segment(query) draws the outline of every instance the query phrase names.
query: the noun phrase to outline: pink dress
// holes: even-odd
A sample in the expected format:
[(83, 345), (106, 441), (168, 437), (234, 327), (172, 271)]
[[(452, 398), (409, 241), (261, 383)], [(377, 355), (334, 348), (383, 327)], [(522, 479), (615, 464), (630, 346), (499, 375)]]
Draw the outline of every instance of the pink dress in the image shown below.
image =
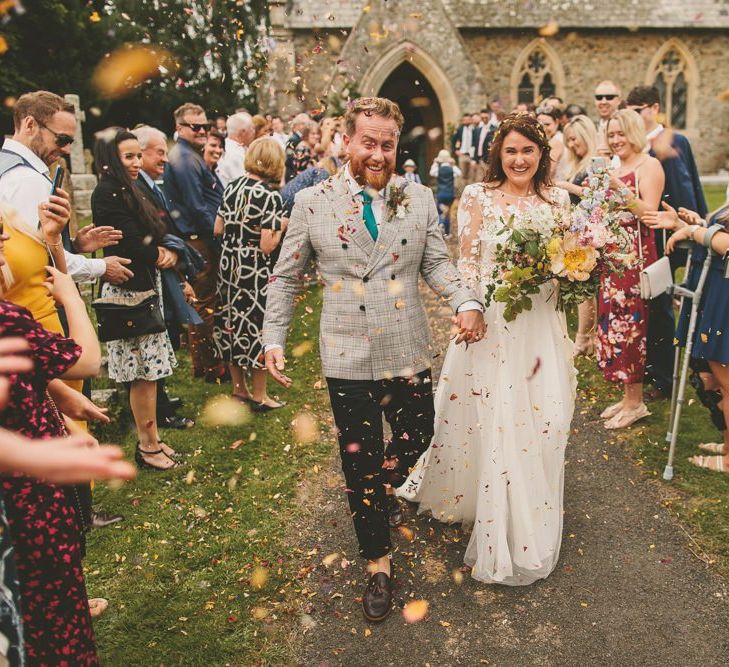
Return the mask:
[[(648, 325), (648, 305), (640, 296), (639, 278), (641, 267), (637, 266), (620, 276), (613, 274), (603, 276), (598, 296), (597, 353), (598, 365), (607, 381), (618, 383), (629, 384), (643, 382), (646, 362), (646, 340)], [(634, 251), (637, 258), (639, 228), (643, 255), (643, 268), (656, 261), (657, 254), (653, 230), (644, 225), (640, 225), (634, 217), (626, 226), (632, 232)], [(627, 185), (634, 188), (636, 182), (635, 173), (632, 172), (619, 178)]]

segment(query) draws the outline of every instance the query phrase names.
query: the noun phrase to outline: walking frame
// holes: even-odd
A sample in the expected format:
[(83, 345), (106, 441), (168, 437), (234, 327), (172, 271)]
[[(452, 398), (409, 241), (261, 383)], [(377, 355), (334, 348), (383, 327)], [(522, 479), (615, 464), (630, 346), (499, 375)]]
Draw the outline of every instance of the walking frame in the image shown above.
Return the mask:
[(685, 393), (694, 336), (700, 303), (705, 283), (714, 253), (709, 248), (695, 290), (690, 290), (687, 286), (691, 265), (693, 243), (680, 243), (678, 247), (688, 247), (688, 256), (686, 264), (684, 280), (682, 284), (674, 284), (669, 288), (668, 293), (680, 298), (680, 313), (687, 299), (691, 300), (691, 307), (684, 352), (682, 359), (680, 346), (676, 344), (674, 360), (673, 379), (670, 416), (666, 440), (670, 444), (668, 458), (663, 474), (663, 479), (669, 481), (673, 479), (674, 473), (673, 465), (681, 415), (685, 400)]

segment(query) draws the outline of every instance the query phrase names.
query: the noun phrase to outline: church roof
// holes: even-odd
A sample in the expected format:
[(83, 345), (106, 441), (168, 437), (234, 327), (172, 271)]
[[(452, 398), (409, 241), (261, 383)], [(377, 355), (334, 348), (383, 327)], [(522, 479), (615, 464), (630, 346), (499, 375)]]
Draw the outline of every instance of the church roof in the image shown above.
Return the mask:
[[(442, 0), (454, 24), (460, 28), (538, 28), (553, 21), (563, 28), (683, 28), (716, 29), (729, 28), (729, 3), (716, 0), (614, 0), (610, 3), (603, 0)], [(373, 4), (373, 0), (289, 0), (286, 7), (288, 27), (301, 29), (322, 28), (350, 28), (355, 25), (363, 9)], [(412, 4), (413, 13), (417, 13), (419, 4), (416, 0), (388, 0), (392, 2)]]

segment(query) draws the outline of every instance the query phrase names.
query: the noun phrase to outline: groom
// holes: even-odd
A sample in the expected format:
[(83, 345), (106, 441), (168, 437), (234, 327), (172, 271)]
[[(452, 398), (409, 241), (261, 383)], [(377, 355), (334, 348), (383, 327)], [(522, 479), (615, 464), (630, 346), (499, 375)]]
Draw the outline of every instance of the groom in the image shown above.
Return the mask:
[[(269, 284), (263, 334), (267, 369), (278, 382), (288, 387), (283, 350), (303, 272), (312, 256), (316, 258), (325, 287), (320, 326), (321, 358), (339, 438), (340, 453), (350, 508), (361, 555), (368, 560), (369, 581), (362, 602), (366, 619), (380, 622), (390, 613), (392, 603), (390, 521), (396, 504), (384, 485), (400, 486), (421, 454), (429, 446), (435, 423), (430, 369), (431, 355), (428, 321), (417, 289), (420, 274), (432, 289), (451, 303), (459, 341), (476, 342), (484, 336), (484, 322), (478, 297), (465, 285), (451, 262), (438, 225), (438, 215), (431, 189), (394, 176), (398, 142), (404, 119), (397, 105), (386, 98), (368, 97), (351, 101), (345, 116), (344, 142), (350, 160), (335, 176), (298, 194), (280, 256)], [(383, 413), (394, 435), (385, 456), (382, 420)]]

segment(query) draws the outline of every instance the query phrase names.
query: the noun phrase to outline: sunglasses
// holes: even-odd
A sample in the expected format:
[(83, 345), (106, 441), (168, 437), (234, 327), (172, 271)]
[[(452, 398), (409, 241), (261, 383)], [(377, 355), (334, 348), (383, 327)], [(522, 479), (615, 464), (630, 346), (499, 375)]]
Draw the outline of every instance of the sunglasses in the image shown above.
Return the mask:
[(180, 122), (179, 125), (181, 126), (190, 128), (194, 133), (199, 133), (201, 130), (206, 132), (210, 130), (212, 126), (212, 123), (194, 123)]
[(64, 133), (60, 133), (56, 132), (43, 123), (35, 119), (39, 126), (47, 130), (54, 136), (57, 147), (62, 148), (66, 146), (70, 145), (75, 141), (74, 137)]
[(601, 101), (605, 100), (607, 101), (611, 101), (617, 98), (618, 98), (618, 94), (595, 94), (594, 98), (595, 98), (596, 101)]
[(628, 108), (634, 111), (639, 113), (643, 110), (647, 109), (650, 105), (636, 105), (632, 106), (628, 106)]

